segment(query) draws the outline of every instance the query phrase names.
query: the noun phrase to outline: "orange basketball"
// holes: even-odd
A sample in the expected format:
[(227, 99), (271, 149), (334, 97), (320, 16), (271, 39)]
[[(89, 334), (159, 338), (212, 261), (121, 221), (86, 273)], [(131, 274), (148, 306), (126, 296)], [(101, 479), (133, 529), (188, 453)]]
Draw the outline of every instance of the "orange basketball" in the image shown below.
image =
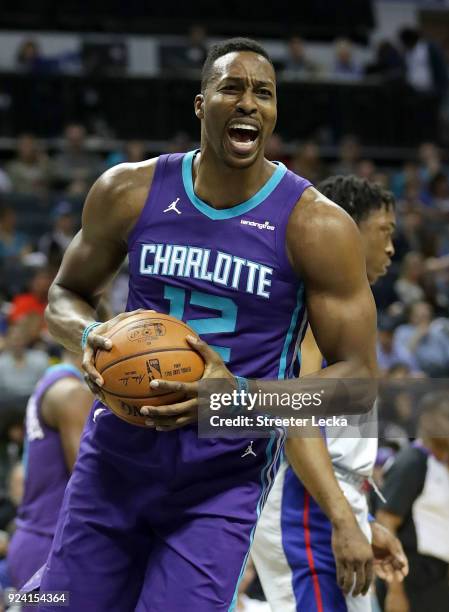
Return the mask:
[(204, 362), (201, 356), (191, 348), (186, 339), (187, 334), (197, 336), (187, 325), (171, 316), (148, 311), (133, 315), (119, 322), (104, 335), (113, 341), (111, 351), (98, 350), (95, 357), (95, 366), (104, 379), (103, 391), (109, 408), (119, 417), (134, 425), (145, 426), (146, 417), (142, 416), (139, 411), (142, 406), (149, 405), (155, 406), (175, 403), (184, 399), (181, 392), (166, 393), (150, 388), (150, 382), (155, 379), (184, 382), (192, 382), (200, 379), (204, 370)]

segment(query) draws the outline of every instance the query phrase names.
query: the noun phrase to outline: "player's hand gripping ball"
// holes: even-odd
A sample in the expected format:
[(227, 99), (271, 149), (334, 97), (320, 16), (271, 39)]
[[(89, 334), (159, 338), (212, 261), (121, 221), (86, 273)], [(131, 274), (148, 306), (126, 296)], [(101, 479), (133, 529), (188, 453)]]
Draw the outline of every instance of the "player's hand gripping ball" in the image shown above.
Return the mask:
[(204, 360), (186, 341), (186, 336), (195, 334), (187, 325), (171, 316), (150, 311), (143, 311), (119, 322), (103, 335), (112, 341), (112, 350), (97, 350), (95, 357), (95, 367), (103, 378), (104, 384), (101, 390), (106, 404), (116, 415), (132, 424), (145, 427), (146, 417), (140, 414), (139, 409), (143, 406), (155, 406), (171, 404), (181, 401), (184, 397), (182, 392), (164, 392), (150, 387), (151, 380), (158, 379), (180, 382), (195, 382), (202, 377), (204, 370)]

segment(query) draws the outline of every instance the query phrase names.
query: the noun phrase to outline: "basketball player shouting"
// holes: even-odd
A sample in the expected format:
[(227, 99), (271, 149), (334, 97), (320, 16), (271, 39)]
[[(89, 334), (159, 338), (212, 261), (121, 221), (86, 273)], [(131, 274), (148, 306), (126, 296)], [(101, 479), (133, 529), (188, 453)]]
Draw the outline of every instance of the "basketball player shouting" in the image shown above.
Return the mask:
[[(166, 312), (187, 322), (214, 350), (199, 346), (208, 357), (204, 376), (220, 378), (238, 376), (261, 379), (289, 378), (292, 374), (297, 342), (306, 328), (306, 307), (312, 330), (330, 366), (319, 374), (323, 377), (369, 378), (376, 374), (375, 339), (375, 307), (366, 277), (363, 252), (357, 227), (347, 214), (324, 197), (305, 180), (264, 158), (264, 145), (276, 122), (275, 72), (267, 53), (255, 42), (236, 39), (212, 47), (203, 69), (202, 93), (195, 98), (195, 112), (201, 123), (201, 150), (184, 154), (166, 155), (143, 163), (121, 165), (106, 172), (91, 189), (83, 213), (83, 227), (69, 248), (49, 296), (48, 323), (53, 336), (73, 351), (87, 340), (83, 364), (92, 382), (103, 383), (93, 364), (93, 350), (111, 346), (103, 335), (118, 319), (95, 326), (95, 308), (103, 290), (128, 252), (130, 273), (128, 309), (143, 308)], [(70, 591), (70, 610), (103, 612), (160, 611), (224, 612), (235, 608), (237, 589), (257, 521), (280, 461), (282, 438), (254, 440), (252, 451), (244, 456), (248, 440), (198, 439), (195, 425), (168, 432), (134, 427), (106, 411), (88, 420), (81, 443), (79, 457), (65, 495), (50, 556), (40, 585), (43, 591)], [(329, 466), (329, 494), (323, 493), (322, 501), (334, 528), (335, 548), (347, 585), (355, 578), (355, 593), (367, 590), (371, 577), (371, 550), (342, 494), (338, 499), (338, 487)]]

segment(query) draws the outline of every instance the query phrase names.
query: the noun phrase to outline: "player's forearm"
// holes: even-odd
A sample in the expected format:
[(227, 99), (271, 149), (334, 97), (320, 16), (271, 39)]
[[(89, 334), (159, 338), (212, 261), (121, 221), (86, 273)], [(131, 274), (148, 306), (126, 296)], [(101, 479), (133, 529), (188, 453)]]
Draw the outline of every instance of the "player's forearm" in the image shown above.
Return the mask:
[(95, 308), (80, 296), (56, 283), (52, 285), (49, 294), (49, 300), (45, 315), (49, 330), (54, 339), (69, 350), (75, 352), (81, 352), (81, 339), (83, 331), (87, 325), (96, 320), (96, 313)]
[(265, 403), (263, 399), (271, 394), (283, 395), (288, 394), (293, 398), (300, 395), (304, 398), (319, 395), (320, 399), (319, 405), (314, 402), (301, 401), (301, 414), (295, 416), (327, 416), (347, 414), (360, 414), (367, 413), (372, 409), (377, 393), (377, 384), (376, 379), (377, 367), (370, 365), (361, 365), (344, 362), (339, 362), (322, 370), (303, 377), (284, 380), (249, 380), (249, 391), (262, 398), (258, 407), (260, 411), (274, 415), (286, 414), (285, 408), (281, 410), (279, 405)]
[(334, 526), (338, 526), (345, 523), (356, 521), (353, 512), (350, 506), (337, 482), (326, 445), (322, 437), (301, 437), (288, 438), (285, 449), (287, 458), (295, 473)]

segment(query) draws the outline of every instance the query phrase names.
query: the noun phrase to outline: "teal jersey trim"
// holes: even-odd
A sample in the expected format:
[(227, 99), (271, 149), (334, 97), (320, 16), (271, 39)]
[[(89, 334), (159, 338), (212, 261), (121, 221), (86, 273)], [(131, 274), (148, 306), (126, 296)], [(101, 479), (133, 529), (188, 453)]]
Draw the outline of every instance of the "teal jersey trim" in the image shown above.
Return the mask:
[(246, 213), (253, 209), (268, 198), (278, 185), (287, 171), (285, 165), (280, 162), (275, 162), (277, 167), (272, 176), (254, 196), (242, 203), (227, 209), (216, 209), (206, 203), (196, 196), (193, 185), (192, 172), (193, 159), (197, 151), (191, 151), (185, 154), (182, 164), (182, 177), (185, 190), (190, 200), (197, 210), (212, 220), (223, 220), (236, 217)]
[(51, 374), (60, 371), (64, 371), (62, 370), (68, 371), (80, 380), (84, 380), (82, 374), (74, 365), (66, 363), (60, 363), (49, 367), (46, 371), (46, 374)]
[(298, 291), (297, 296), (297, 302), (285, 340), (280, 360), (278, 376), (278, 379), (284, 379), (287, 366), (287, 355), (292, 341), (294, 329), (295, 329), (300, 309), (303, 301), (304, 285), (301, 285)]

